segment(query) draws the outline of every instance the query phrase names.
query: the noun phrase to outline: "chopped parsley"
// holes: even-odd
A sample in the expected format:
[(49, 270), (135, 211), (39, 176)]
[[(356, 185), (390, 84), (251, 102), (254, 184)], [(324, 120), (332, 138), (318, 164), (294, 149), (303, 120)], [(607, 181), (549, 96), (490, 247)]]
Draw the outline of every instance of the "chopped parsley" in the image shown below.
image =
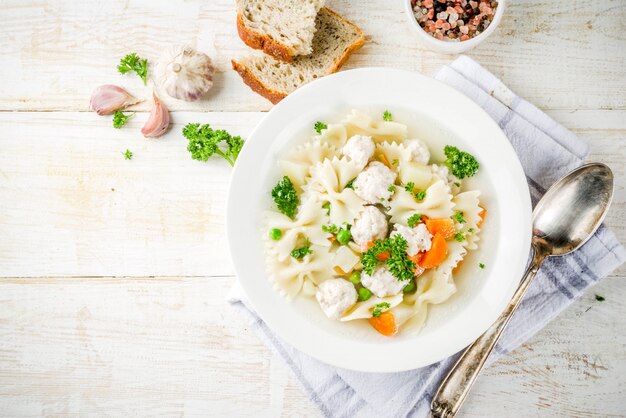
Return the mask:
[(463, 232), (461, 231), (454, 235), (454, 239), (459, 242), (461, 242), (465, 241), (465, 236)]
[(383, 309), (386, 310), (390, 308), (390, 304), (387, 302), (382, 302), (380, 303), (375, 305), (372, 314), (374, 317), (378, 317), (383, 313)]
[(595, 297), (596, 301), (602, 302), (605, 301), (605, 297), (604, 297), (600, 295), (596, 294)]
[(453, 217), (457, 222), (461, 224), (466, 222), (464, 218), (464, 212), (456, 212)]
[(133, 117), (135, 113), (131, 113), (127, 115), (122, 112), (123, 111), (118, 110), (114, 112), (113, 121), (113, 127), (117, 129), (119, 129), (127, 123), (128, 119), (129, 119)]
[(123, 154), (126, 160), (131, 160), (133, 156), (133, 152), (127, 149)]
[(486, 268), (485, 267), (485, 264), (483, 263), (479, 263), (479, 267), (482, 269)]
[(460, 182), (454, 182), (454, 185), (457, 187), (461, 187), (461, 186)]
[(397, 234), (389, 238), (375, 241), (373, 246), (362, 255), (362, 259), (363, 269), (367, 274), (371, 275), (376, 267), (385, 264), (391, 273), (399, 280), (409, 280), (414, 277), (415, 263), (409, 259), (406, 252), (408, 245), (406, 240), (401, 235)]
[(468, 233), (473, 233), (474, 232), (474, 228), (469, 228), (468, 231)]
[(326, 129), (328, 128), (327, 124), (324, 123), (320, 121), (317, 121), (314, 126), (315, 131), (319, 134), (321, 134), (321, 131)]
[(120, 64), (116, 67), (121, 74), (125, 74), (133, 70), (143, 81), (145, 86), (147, 83), (147, 59), (142, 59), (135, 53), (130, 53), (120, 60)]
[(392, 115), (389, 111), (385, 110), (383, 114), (383, 120), (386, 121), (392, 121)]
[(394, 159), (393, 161), (392, 159), (392, 165), (394, 165), (394, 166), (399, 164), (399, 160), (398, 159)]
[(396, 186), (392, 184), (391, 184), (388, 189), (388, 191), (392, 193), (395, 192), (396, 188)]
[(339, 231), (339, 227), (338, 229), (337, 225), (331, 224), (329, 225), (322, 225), (321, 229), (324, 232), (330, 233), (334, 235)]
[(422, 222), (422, 214), (412, 214), (407, 220), (407, 225), (412, 228), (416, 226), (418, 224)]
[(444, 151), (446, 158), (445, 163), (450, 169), (453, 175), (460, 179), (473, 176), (479, 168), (479, 164), (475, 157), (468, 153), (460, 150), (456, 147), (448, 145), (444, 146)]
[(329, 216), (330, 214), (331, 207), (330, 206), (330, 202), (327, 202), (322, 205), (322, 208), (326, 210), (326, 215)]
[(244, 142), (240, 136), (233, 136), (224, 130), (214, 130), (207, 124), (189, 123), (182, 130), (183, 136), (188, 139), (189, 143), (187, 149), (191, 154), (193, 160), (206, 161), (213, 155), (217, 155), (223, 158), (232, 166), (233, 166), (243, 146)]
[(416, 200), (424, 200), (426, 196), (426, 191), (424, 190), (416, 192), (414, 192), (415, 185), (414, 182), (409, 182), (404, 186), (405, 190), (413, 195)]
[(356, 177), (352, 179), (346, 184), (345, 188), (348, 188), (354, 190), (354, 182), (356, 179)]
[(312, 254), (312, 250), (310, 248), (310, 243), (307, 239), (307, 241), (304, 246), (295, 249), (290, 252), (291, 256), (299, 260), (300, 260), (309, 254)]
[(294, 186), (288, 176), (284, 176), (271, 191), (272, 198), (276, 204), (279, 211), (284, 214), (293, 219), (295, 215), (297, 207), (299, 203), (299, 199)]

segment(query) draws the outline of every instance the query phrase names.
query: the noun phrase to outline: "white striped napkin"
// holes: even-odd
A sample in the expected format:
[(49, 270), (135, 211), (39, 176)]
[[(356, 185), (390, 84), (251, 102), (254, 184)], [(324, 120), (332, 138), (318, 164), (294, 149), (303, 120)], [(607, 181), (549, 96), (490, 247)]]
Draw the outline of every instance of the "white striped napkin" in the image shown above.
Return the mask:
[[(279, 339), (250, 307), (238, 283), (229, 296), (229, 302), (244, 315), (263, 340), (281, 357), (324, 416), (333, 417), (427, 416), (432, 395), (458, 355), (427, 367), (401, 373), (381, 374), (360, 373), (337, 368), (318, 361), (296, 350)], [(442, 68), (435, 77), (462, 92), (483, 108), (501, 127), (517, 152), (526, 173), (534, 205), (549, 186), (563, 175), (583, 163), (588, 151), (587, 145), (544, 113), (512, 92), (492, 74), (468, 57), (462, 56), (449, 65)], [(593, 238), (579, 250), (565, 257), (551, 258), (546, 261), (490, 359), (491, 360), (514, 349), (534, 334), (571, 304), (573, 300), (626, 261), (626, 251), (607, 227), (601, 226)]]

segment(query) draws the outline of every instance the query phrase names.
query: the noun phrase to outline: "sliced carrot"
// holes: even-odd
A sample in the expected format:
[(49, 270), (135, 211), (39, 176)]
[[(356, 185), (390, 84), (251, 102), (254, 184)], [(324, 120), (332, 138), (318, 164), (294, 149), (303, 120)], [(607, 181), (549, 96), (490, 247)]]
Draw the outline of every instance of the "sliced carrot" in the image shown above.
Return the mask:
[(391, 255), (387, 252), (380, 252), (380, 253), (376, 255), (377, 259), (382, 262), (385, 262), (390, 256)]
[(453, 269), (452, 271), (454, 275), (455, 274), (456, 274), (461, 266), (462, 262), (463, 264), (464, 259), (461, 259)]
[(421, 275), (424, 272), (424, 268), (419, 265), (420, 262), (424, 255), (424, 253), (417, 252), (415, 255), (407, 257), (416, 265), (415, 271), (414, 269), (414, 274), (416, 277)]
[(343, 271), (339, 266), (335, 266), (334, 269), (339, 275), (347, 275), (348, 273)]
[(484, 221), (486, 214), (487, 210), (483, 208), (479, 213), (479, 215), (481, 218), (481, 220), (477, 222), (476, 226), (477, 226), (479, 229)]
[(392, 168), (391, 165), (384, 154), (383, 155), (382, 153), (378, 155), (378, 157), (381, 163), (385, 165), (389, 168)]
[(423, 256), (423, 253), (418, 252), (412, 256), (408, 256), (409, 260), (413, 261), (416, 265), (419, 264), (420, 261)]
[(393, 336), (397, 331), (394, 314), (390, 311), (384, 311), (381, 315), (377, 317), (373, 317), (369, 318), (369, 322), (377, 331), (383, 335), (388, 336)]
[(424, 221), (427, 229), (433, 235), (441, 235), (445, 239), (451, 238), (455, 235), (456, 231), (453, 219), (447, 218), (434, 218), (432, 219), (427, 219)]
[(445, 259), (447, 255), (447, 244), (444, 237), (442, 235), (436, 234), (433, 238), (431, 243), (431, 247), (429, 251), (427, 251), (421, 259), (419, 263), (420, 266), (426, 269), (434, 268), (440, 265)]

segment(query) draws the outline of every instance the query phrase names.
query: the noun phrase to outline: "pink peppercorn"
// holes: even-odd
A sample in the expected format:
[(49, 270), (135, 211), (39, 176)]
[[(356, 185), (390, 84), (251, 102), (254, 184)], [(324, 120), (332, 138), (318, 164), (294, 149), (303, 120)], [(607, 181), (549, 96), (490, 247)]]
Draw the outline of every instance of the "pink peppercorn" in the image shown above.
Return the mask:
[(497, 0), (410, 0), (416, 19), (424, 30), (438, 39), (445, 39), (465, 41), (479, 34), (487, 28), (493, 19), (498, 5)]

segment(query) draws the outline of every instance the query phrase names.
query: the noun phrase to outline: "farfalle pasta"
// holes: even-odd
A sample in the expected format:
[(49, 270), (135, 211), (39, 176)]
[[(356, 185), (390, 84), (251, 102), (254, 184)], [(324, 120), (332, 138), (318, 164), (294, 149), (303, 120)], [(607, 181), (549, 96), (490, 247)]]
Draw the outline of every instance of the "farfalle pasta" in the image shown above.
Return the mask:
[(317, 122), (310, 140), (288, 152), (277, 162), (281, 177), (271, 193), (276, 204), (265, 213), (264, 232), (268, 275), (280, 292), (288, 298), (314, 297), (327, 318), (344, 322), (367, 321), (381, 334), (391, 336), (402, 330), (419, 330), (427, 320), (428, 305), (443, 303), (457, 291), (454, 279), (455, 270), (469, 251), (478, 248), (479, 234), (486, 211), (480, 201), (480, 190), (464, 190), (463, 180), (478, 171), (478, 163), (473, 156), (452, 146), (445, 146), (446, 162), (432, 162), (429, 147), (421, 140), (410, 137), (407, 126), (397, 121), (387, 112), (380, 118), (373, 118), (364, 112), (353, 110), (341, 122), (328, 124)]

